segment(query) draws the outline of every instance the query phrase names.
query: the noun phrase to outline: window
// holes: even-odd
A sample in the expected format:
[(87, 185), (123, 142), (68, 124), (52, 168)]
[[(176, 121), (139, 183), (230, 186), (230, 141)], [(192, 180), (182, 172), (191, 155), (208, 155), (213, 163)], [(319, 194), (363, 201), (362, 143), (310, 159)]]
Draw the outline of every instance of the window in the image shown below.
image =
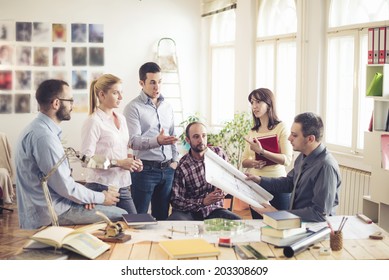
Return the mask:
[(235, 9), (231, 9), (212, 16), (210, 37), (211, 71), (211, 125), (220, 125), (226, 121), (233, 119), (234, 113), (235, 61), (235, 50), (234, 46), (235, 34)]
[(325, 135), (327, 144), (330, 148), (341, 152), (350, 153), (361, 153), (364, 145), (364, 133), (367, 129), (369, 124), (372, 112), (372, 100), (365, 98), (365, 91), (366, 85), (365, 79), (367, 59), (367, 23), (372, 23), (376, 22), (377, 26), (381, 25), (378, 21), (384, 19), (389, 19), (389, 10), (388, 1), (380, 0), (375, 1), (355, 0), (351, 1), (347, 0), (330, 1), (329, 28), (327, 34), (327, 75), (325, 101), (325, 110), (326, 130)]
[(273, 91), (276, 97), (277, 105), (277, 113), (280, 119), (290, 125), (293, 121), (296, 110), (296, 105), (291, 105), (296, 103), (297, 98), (296, 95), (296, 64), (297, 50), (296, 43), (297, 21), (295, 0), (278, 0), (276, 1), (264, 0), (260, 2), (258, 15), (256, 53), (256, 88), (265, 87)]

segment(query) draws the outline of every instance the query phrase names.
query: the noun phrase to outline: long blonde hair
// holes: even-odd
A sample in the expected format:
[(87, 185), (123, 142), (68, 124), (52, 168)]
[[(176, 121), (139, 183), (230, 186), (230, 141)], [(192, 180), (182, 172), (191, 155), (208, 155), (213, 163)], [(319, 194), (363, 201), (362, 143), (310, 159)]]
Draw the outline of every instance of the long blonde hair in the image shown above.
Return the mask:
[(99, 105), (98, 93), (101, 91), (106, 92), (114, 85), (118, 83), (122, 82), (121, 79), (111, 74), (104, 74), (97, 79), (93, 80), (90, 86), (89, 107), (89, 113), (90, 115), (95, 112), (97, 108)]

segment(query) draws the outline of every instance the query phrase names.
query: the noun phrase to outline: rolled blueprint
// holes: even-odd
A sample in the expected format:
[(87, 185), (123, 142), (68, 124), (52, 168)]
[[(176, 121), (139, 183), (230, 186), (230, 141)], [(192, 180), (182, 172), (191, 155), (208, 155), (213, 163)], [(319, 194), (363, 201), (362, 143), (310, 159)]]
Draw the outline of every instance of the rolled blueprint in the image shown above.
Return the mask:
[(207, 149), (205, 156), (205, 173), (207, 182), (215, 186), (249, 204), (256, 207), (262, 207), (261, 203), (267, 202), (273, 199), (272, 195), (256, 183), (250, 180), (244, 180), (247, 176), (242, 172), (223, 159), (211, 150)]
[(283, 254), (284, 252), (285, 257), (291, 258), (292, 257), (303, 251), (309, 247), (310, 246), (324, 239), (331, 231), (332, 230), (328, 227), (324, 227), (318, 231), (314, 233), (313, 233), (305, 238), (294, 243), (289, 246), (284, 247)]

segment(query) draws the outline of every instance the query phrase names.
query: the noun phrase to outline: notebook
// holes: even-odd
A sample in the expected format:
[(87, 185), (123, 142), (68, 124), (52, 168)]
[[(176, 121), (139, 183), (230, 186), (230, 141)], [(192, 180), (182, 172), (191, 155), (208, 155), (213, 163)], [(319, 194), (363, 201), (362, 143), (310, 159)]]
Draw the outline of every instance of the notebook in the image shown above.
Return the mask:
[[(278, 141), (278, 137), (276, 134), (274, 135), (267, 136), (255, 138), (255, 140), (260, 142), (264, 150), (269, 151), (275, 153), (280, 153), (280, 149)], [(266, 166), (273, 165), (277, 164), (263, 156), (256, 153), (255, 155), (255, 159), (258, 160), (266, 161)]]
[(188, 258), (201, 257), (216, 256), (220, 254), (220, 252), (218, 248), (208, 242), (204, 239), (199, 238), (197, 239), (188, 239), (172, 240), (168, 240), (160, 241), (159, 245), (171, 258), (175, 259)]
[(124, 214), (122, 215), (124, 220), (127, 225), (131, 226), (142, 225), (146, 225), (157, 224), (157, 220), (151, 215), (147, 213), (144, 213), (140, 214)]

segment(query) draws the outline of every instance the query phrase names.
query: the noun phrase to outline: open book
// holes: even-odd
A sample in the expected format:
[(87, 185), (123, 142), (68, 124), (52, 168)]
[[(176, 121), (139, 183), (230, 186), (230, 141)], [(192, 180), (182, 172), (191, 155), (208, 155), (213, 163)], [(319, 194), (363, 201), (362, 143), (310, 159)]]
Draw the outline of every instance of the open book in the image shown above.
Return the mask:
[(217, 187), (252, 206), (262, 208), (261, 204), (269, 201), (273, 199), (272, 195), (261, 187), (256, 183), (250, 180), (244, 180), (247, 176), (242, 172), (224, 160), (211, 150), (207, 149), (204, 160), (205, 164), (205, 173), (207, 182)]
[[(57, 248), (64, 248), (77, 253), (90, 259), (94, 259), (110, 248), (110, 245), (102, 241), (90, 233), (92, 228), (88, 226), (75, 229), (57, 226), (50, 226), (38, 232), (31, 237), (32, 241), (23, 248), (30, 249), (46, 247), (45, 245), (51, 246)], [(99, 229), (106, 224), (97, 224), (93, 229)]]

